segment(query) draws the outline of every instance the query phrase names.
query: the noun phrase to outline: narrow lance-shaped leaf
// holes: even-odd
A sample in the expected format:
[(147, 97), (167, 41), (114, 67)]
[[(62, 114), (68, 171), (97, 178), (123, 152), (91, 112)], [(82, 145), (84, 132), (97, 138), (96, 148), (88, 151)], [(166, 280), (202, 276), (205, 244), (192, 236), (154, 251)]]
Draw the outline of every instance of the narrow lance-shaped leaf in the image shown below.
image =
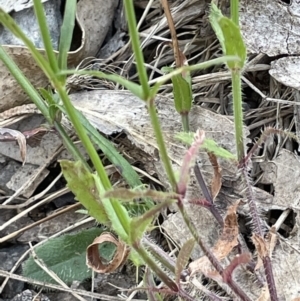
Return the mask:
[[(111, 222), (111, 226), (112, 228), (118, 235), (123, 241), (127, 242), (130, 223), (131, 219), (129, 216), (128, 212), (124, 206), (117, 200), (113, 198), (109, 199), (107, 198), (102, 198), (101, 200), (101, 204), (102, 204), (105, 210), (105, 212), (108, 218)], [(97, 175), (93, 175), (94, 180), (98, 191), (100, 195), (104, 194), (105, 190), (101, 182), (99, 177)]]
[(159, 204), (155, 206), (151, 209), (141, 216), (136, 218), (133, 218), (130, 224), (130, 237), (129, 237), (131, 244), (133, 244), (140, 240), (147, 229), (156, 215), (158, 213), (164, 208), (165, 208), (175, 202), (175, 198), (174, 200), (168, 200)]
[[(236, 156), (230, 153), (230, 152), (223, 148), (217, 145), (217, 144), (214, 140), (207, 138), (206, 137), (201, 147), (201, 148), (205, 149), (208, 152), (210, 152), (221, 158), (230, 159), (236, 160)], [(175, 137), (179, 140), (187, 144), (187, 145), (191, 145), (193, 143), (194, 137), (194, 133), (190, 132), (191, 133), (180, 132), (182, 133), (177, 133)]]
[[(111, 142), (104, 137), (92, 126), (88, 120), (80, 111), (76, 110), (77, 117), (88, 132), (93, 142), (100, 147), (100, 148), (107, 157), (109, 161), (117, 167), (120, 173), (131, 187), (135, 187), (142, 184), (140, 180), (138, 175), (129, 163), (124, 159), (122, 155), (120, 155)], [(62, 112), (66, 113), (65, 109), (61, 105), (60, 108)], [(153, 204), (149, 202), (149, 206), (150, 208)]]
[(189, 149), (186, 151), (180, 171), (180, 178), (178, 182), (177, 187), (178, 193), (184, 196), (186, 191), (189, 179), (190, 173), (190, 167), (194, 165), (197, 154), (198, 156), (198, 151), (205, 138), (205, 134), (204, 131), (197, 131), (197, 132), (194, 136), (194, 141)]
[(62, 170), (64, 176), (67, 182), (67, 185), (74, 194), (77, 200), (87, 209), (89, 214), (93, 217), (100, 223), (107, 225), (109, 225), (109, 220), (104, 208), (103, 204), (99, 198), (99, 193), (94, 180), (93, 176), (85, 167), (81, 161), (75, 162), (68, 161), (63, 159), (60, 163)]
[(231, 62), (227, 62), (227, 65), (231, 70), (242, 69), (246, 61), (246, 47), (243, 40), (240, 29), (232, 20), (224, 16), (214, 3), (212, 3), (211, 8), (210, 17), (210, 21), (213, 28), (222, 47), (224, 54), (229, 55), (235, 55), (239, 57), (241, 61)]
[(181, 248), (177, 257), (175, 269), (175, 280), (178, 286), (180, 283), (180, 281), (181, 273), (187, 264), (194, 247), (195, 241), (192, 237), (191, 239), (187, 240)]

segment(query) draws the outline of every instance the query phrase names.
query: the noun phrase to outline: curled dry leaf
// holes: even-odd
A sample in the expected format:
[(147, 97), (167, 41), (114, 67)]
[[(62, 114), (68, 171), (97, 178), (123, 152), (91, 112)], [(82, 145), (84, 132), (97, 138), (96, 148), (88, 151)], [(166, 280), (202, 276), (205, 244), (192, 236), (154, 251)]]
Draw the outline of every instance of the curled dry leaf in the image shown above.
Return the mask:
[(214, 201), (215, 199), (219, 193), (220, 190), (222, 185), (221, 168), (218, 163), (218, 160), (216, 156), (212, 153), (208, 153), (208, 156), (214, 171), (213, 180), (212, 178), (211, 187), (211, 194)]
[[(87, 265), (95, 271), (99, 273), (110, 273), (114, 271), (122, 265), (126, 260), (129, 254), (129, 250), (125, 244), (117, 239), (117, 238), (110, 233), (104, 232), (98, 237), (94, 240), (92, 244), (88, 246), (86, 254), (86, 259)], [(113, 243), (116, 247), (112, 260), (105, 264), (105, 258), (99, 254), (100, 245), (104, 243)]]
[(26, 159), (26, 137), (20, 132), (19, 131), (6, 128), (0, 128), (0, 141), (17, 141), (20, 149), (20, 155), (24, 166)]

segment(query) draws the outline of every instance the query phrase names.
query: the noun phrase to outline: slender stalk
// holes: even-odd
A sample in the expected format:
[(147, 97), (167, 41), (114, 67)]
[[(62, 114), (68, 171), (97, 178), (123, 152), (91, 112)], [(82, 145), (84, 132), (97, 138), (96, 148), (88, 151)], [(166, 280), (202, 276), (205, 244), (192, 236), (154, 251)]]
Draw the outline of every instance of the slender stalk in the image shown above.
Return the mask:
[(234, 23), (239, 26), (239, 0), (231, 0), (230, 3), (230, 12), (231, 18)]
[(238, 161), (239, 161), (243, 160), (245, 153), (244, 147), (243, 126), (243, 121), (242, 100), (242, 96), (241, 77), (240, 70), (233, 70), (231, 71), (232, 81), (232, 90), (233, 102), (234, 114), (235, 134), (236, 144)]
[(147, 248), (154, 257), (162, 263), (164, 267), (168, 268), (171, 272), (175, 274), (175, 266), (176, 264), (174, 260), (167, 254), (157, 245), (149, 240), (145, 235), (142, 239), (142, 241), (143, 245)]
[(173, 291), (177, 293), (179, 289), (176, 283), (162, 270), (150, 256), (149, 254), (143, 246), (144, 245), (137, 243), (133, 243), (133, 247), (141, 257), (149, 268)]
[(35, 13), (38, 21), (40, 30), (47, 56), (48, 60), (52, 70), (56, 73), (59, 71), (58, 65), (57, 61), (56, 56), (53, 50), (52, 41), (49, 31), (47, 23), (47, 20), (44, 11), (43, 5), (40, 0), (33, 0)]
[(144, 60), (137, 29), (137, 25), (134, 7), (133, 2), (132, 0), (124, 0), (124, 4), (128, 26), (130, 36), (131, 40), (131, 43), (136, 62), (140, 83), (142, 87), (144, 96), (144, 100), (148, 100), (148, 99), (150, 95), (150, 87), (148, 82), (148, 78), (145, 66), (144, 65)]
[(156, 137), (158, 148), (159, 148), (160, 158), (162, 161), (168, 177), (168, 179), (172, 187), (173, 191), (176, 191), (176, 188), (177, 184), (173, 170), (171, 164), (167, 151), (163, 136), (161, 129), (159, 120), (157, 115), (155, 106), (154, 99), (150, 99), (147, 103), (148, 105), (148, 109), (153, 129)]
[(186, 113), (182, 113), (180, 114), (181, 116), (182, 123), (184, 132), (187, 132), (188, 134), (189, 130), (189, 114), (188, 112)]
[(94, 147), (85, 130), (80, 121), (77, 117), (76, 111), (71, 102), (64, 87), (60, 85), (60, 84), (56, 78), (53, 83), (63, 103), (69, 118), (78, 136), (86, 150), (95, 168), (103, 186), (105, 190), (109, 190), (111, 188), (111, 184), (108, 177), (104, 167), (101, 161), (97, 152)]

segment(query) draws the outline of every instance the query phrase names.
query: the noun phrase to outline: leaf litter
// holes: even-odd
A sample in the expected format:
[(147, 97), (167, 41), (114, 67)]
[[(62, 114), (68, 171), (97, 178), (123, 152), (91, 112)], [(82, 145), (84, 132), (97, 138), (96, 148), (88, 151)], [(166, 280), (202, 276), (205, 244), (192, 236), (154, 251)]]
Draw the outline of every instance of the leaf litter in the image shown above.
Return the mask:
[[(298, 64), (297, 57), (288, 57), (269, 63), (269, 57), (254, 53), (263, 53), (271, 57), (278, 54), (298, 55), (297, 32), (298, 21), (297, 2), (293, 1), (291, 6), (285, 6), (282, 1), (268, 1), (266, 6), (264, 1), (241, 1), (241, 26), (250, 54), (244, 86), (245, 92), (245, 103), (250, 105), (245, 111), (246, 122), (251, 132), (250, 137), (254, 138), (260, 135), (260, 129), (267, 125), (274, 125), (279, 128), (292, 128), (293, 113), (288, 102), (284, 105), (273, 102), (262, 95), (266, 95), (275, 101), (294, 101), (294, 90), (281, 85), (277, 80), (285, 85), (298, 89), (296, 73)], [(294, 222), (287, 221), (278, 226), (277, 241), (272, 257), (278, 289), (284, 300), (294, 300), (297, 296), (298, 280), (300, 276), (298, 230), (299, 224), (298, 215), (299, 205), (298, 188), (298, 159), (289, 141), (278, 136), (273, 144), (269, 142), (254, 154), (252, 174), (260, 188), (255, 188), (263, 218), (267, 224), (275, 210), (296, 212)], [(143, 159), (146, 171), (152, 175), (157, 174), (161, 182), (167, 187), (166, 178), (157, 154), (157, 149), (144, 105), (128, 93), (109, 91), (98, 92), (111, 101), (104, 102), (99, 95), (86, 92), (71, 95), (74, 102), (100, 131), (108, 135), (121, 135), (125, 133), (129, 143), (134, 145), (129, 156)], [(234, 141), (231, 117), (226, 117), (215, 113), (231, 111), (227, 105), (231, 101), (228, 95), (229, 73), (213, 67), (209, 74), (201, 73), (192, 75), (192, 86), (196, 104), (201, 104), (201, 108), (194, 106), (191, 120), (194, 129), (205, 129), (207, 137), (211, 137), (227, 150), (234, 152)], [(179, 38), (179, 45), (191, 64), (198, 59), (206, 59), (218, 53), (219, 46), (211, 39), (211, 30), (204, 21), (207, 5), (190, 0), (181, 2), (174, 1), (172, 8), (176, 26), (181, 27), (184, 34), (197, 33), (189, 39), (190, 45), (186, 40)], [(158, 69), (163, 66), (173, 62), (172, 50), (163, 50), (158, 37), (166, 39), (168, 33), (166, 21), (160, 14), (158, 2), (153, 1), (152, 10), (145, 18), (146, 22), (141, 31), (141, 37), (144, 38), (143, 49), (150, 65)], [(157, 105), (163, 125), (165, 136), (167, 140), (174, 169), (179, 168), (186, 148), (174, 138), (174, 134), (181, 126), (170, 101), (170, 86), (165, 84), (157, 101)], [(222, 186), (218, 195), (218, 189), (214, 189), (216, 195), (216, 201), (225, 216), (228, 204), (233, 203), (240, 197), (239, 191), (243, 184), (238, 181), (235, 165), (225, 160), (219, 160), (222, 171)], [(202, 222), (198, 225), (212, 248), (218, 240), (218, 225), (205, 209), (193, 206), (188, 210), (193, 220)], [(170, 214), (163, 225), (169, 236), (181, 246), (188, 237), (177, 212)], [(109, 58), (105, 61), (110, 63), (112, 68), (129, 68), (132, 63), (130, 49), (125, 45), (122, 50), (111, 54), (113, 61)], [(244, 287), (250, 291), (260, 300), (269, 298), (254, 280), (253, 276), (245, 276), (245, 272), (237, 271), (237, 277), (244, 281)], [(198, 163), (204, 171), (204, 178), (208, 184), (214, 179), (214, 170), (207, 155), (202, 151)], [(189, 194), (198, 197), (202, 196), (192, 176)], [(152, 55), (150, 45), (158, 47), (159, 51), (158, 57)], [(238, 209), (238, 213), (249, 214), (242, 202)], [(202, 256), (200, 251), (194, 251), (191, 258), (196, 259)], [(263, 190), (267, 185), (273, 185), (269, 193)], [(280, 227), (289, 233), (288, 237), (283, 236)], [(117, 119), (114, 115), (118, 107), (121, 112)], [(92, 78), (81, 78), (81, 83), (88, 82)], [(256, 103), (256, 107), (251, 109), (251, 100)], [(129, 115), (123, 114), (129, 107), (131, 111)], [(17, 103), (10, 101), (10, 107), (15, 107)], [(257, 23), (262, 18), (264, 25), (262, 26)], [(268, 78), (268, 71), (276, 80)], [(111, 99), (113, 93), (119, 100)], [(100, 110), (95, 112), (95, 102)], [(142, 2), (136, 5), (146, 8)], [(21, 149), (15, 148), (15, 153), (19, 153)], [(120, 61), (126, 61), (126, 66), (122, 65)], [(134, 74), (129, 74), (129, 78), (135, 78)], [(84, 96), (86, 101), (81, 105)], [(264, 76), (270, 80), (265, 82)], [(123, 139), (115, 139), (116, 143)]]

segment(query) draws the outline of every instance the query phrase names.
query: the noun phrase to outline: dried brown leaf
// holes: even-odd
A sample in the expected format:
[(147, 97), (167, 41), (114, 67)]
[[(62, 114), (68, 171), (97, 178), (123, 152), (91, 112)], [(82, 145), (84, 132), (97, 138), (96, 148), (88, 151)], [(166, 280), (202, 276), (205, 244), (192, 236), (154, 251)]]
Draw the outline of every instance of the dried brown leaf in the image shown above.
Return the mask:
[(218, 160), (216, 156), (212, 153), (208, 153), (208, 156), (214, 171), (214, 175), (211, 184), (211, 193), (213, 200), (214, 200), (219, 193), (220, 190), (222, 185), (221, 168), (218, 163)]
[(231, 251), (238, 243), (238, 235), (239, 233), (237, 217), (236, 211), (239, 204), (239, 201), (233, 205), (228, 208), (226, 216), (224, 222), (224, 227), (221, 235), (213, 249), (213, 251), (215, 255), (220, 260), (226, 257)]
[[(228, 208), (224, 223), (224, 227), (221, 235), (214, 247), (212, 251), (219, 261), (225, 258), (238, 243), (238, 236), (239, 232), (237, 219), (236, 210), (239, 204), (239, 200), (238, 202)], [(200, 271), (205, 275), (211, 278), (216, 277), (214, 271), (213, 273), (212, 267), (210, 262), (206, 256), (204, 256), (190, 263), (189, 268), (191, 275), (193, 275)]]
[[(95, 238), (92, 244), (88, 246), (86, 255), (86, 259), (87, 265), (95, 271), (99, 273), (110, 273), (114, 271), (123, 264), (126, 260), (129, 253), (129, 250), (125, 244), (119, 240), (109, 232), (103, 232), (99, 237)], [(108, 264), (104, 263), (101, 258), (101, 254), (99, 254), (99, 245), (105, 242), (110, 242), (116, 246), (116, 250), (113, 259)]]
[(252, 240), (254, 244), (258, 254), (258, 260), (255, 269), (256, 270), (263, 266), (262, 259), (267, 256), (269, 255), (268, 249), (265, 241), (263, 238), (255, 233), (252, 236)]

